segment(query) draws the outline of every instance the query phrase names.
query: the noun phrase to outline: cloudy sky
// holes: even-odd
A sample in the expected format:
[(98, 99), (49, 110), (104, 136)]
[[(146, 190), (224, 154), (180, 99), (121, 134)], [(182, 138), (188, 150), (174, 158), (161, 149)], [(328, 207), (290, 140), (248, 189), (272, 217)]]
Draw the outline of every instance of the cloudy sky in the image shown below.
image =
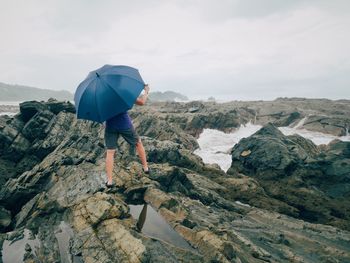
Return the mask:
[(0, 12), (0, 82), (52, 89), (64, 89), (74, 92), (76, 87), (86, 76), (88, 72), (106, 64), (117, 64), (130, 65), (138, 68), (145, 81), (150, 84), (151, 89), (160, 91), (171, 90), (180, 92), (192, 98), (206, 98), (213, 96), (219, 99), (273, 99), (277, 97), (323, 97), (335, 99), (350, 98), (350, 1), (346, 0), (166, 0), (129, 0), (125, 1), (101, 0), (2, 0)]

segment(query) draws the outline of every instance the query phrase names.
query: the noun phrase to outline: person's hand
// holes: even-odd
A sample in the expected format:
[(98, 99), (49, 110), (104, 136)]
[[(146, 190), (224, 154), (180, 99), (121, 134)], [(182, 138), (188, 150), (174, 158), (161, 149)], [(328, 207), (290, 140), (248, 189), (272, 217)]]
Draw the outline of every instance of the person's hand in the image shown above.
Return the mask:
[(145, 83), (144, 87), (145, 93), (147, 93), (148, 94), (150, 89), (147, 83), (146, 85)]

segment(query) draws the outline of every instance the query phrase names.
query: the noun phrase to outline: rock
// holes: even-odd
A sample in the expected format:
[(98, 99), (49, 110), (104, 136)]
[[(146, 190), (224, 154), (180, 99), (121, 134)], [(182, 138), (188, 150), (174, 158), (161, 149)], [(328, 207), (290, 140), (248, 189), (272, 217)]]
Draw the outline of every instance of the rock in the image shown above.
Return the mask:
[(9, 178), (15, 177), (17, 173), (16, 166), (15, 168), (16, 164), (15, 163), (8, 160), (0, 159), (0, 175), (1, 173), (0, 180), (0, 185), (3, 186)]
[(163, 141), (167, 140), (183, 145), (186, 149), (191, 150), (198, 148), (198, 144), (193, 136), (187, 134), (177, 127), (171, 124), (167, 121), (149, 114), (139, 114), (134, 120), (134, 124), (137, 131), (140, 135), (150, 137), (157, 140)]
[[(70, 114), (64, 113), (60, 113), (52, 119), (53, 121), (47, 127), (43, 132), (47, 136), (43, 136), (41, 140), (35, 140), (31, 148), (31, 152), (39, 158), (41, 159), (48, 155), (51, 152), (60, 144), (64, 141), (66, 142), (70, 142), (78, 137), (78, 133), (74, 132), (73, 133), (75, 137), (72, 138), (68, 137), (66, 131), (70, 129), (71, 125), (74, 125), (74, 115), (69, 113)], [(81, 130), (84, 130), (84, 127), (81, 127)]]
[(322, 170), (325, 178), (326, 179), (318, 182), (319, 186), (329, 197), (334, 198), (343, 198), (347, 199), (350, 195), (350, 181), (349, 183), (350, 175), (350, 142), (337, 141), (333, 141), (320, 155), (315, 162), (309, 165), (314, 169)]
[[(261, 185), (265, 194), (264, 201), (255, 203), (255, 205), (294, 216), (310, 222), (325, 223), (349, 229), (350, 212), (346, 207), (350, 203), (342, 198), (350, 196), (348, 179), (350, 159), (348, 154), (350, 142), (343, 142), (333, 143), (326, 151), (322, 152), (310, 141), (297, 135), (285, 136), (271, 124), (261, 129), (250, 137), (242, 139), (232, 150), (232, 164), (227, 173), (234, 175), (240, 173), (253, 177)], [(248, 148), (252, 152), (247, 156), (241, 156)], [(270, 201), (266, 202), (266, 197), (270, 197)], [(247, 197), (242, 200), (247, 202)], [(267, 204), (272, 204), (270, 209)]]
[[(185, 129), (197, 135), (199, 134), (198, 131), (201, 131), (205, 128), (213, 128), (225, 131), (229, 131), (240, 126), (241, 122), (240, 121), (240, 117), (238, 111), (233, 110), (228, 112), (222, 113), (224, 112), (215, 112), (207, 114), (200, 113), (192, 117), (192, 118), (186, 125)], [(194, 130), (198, 132), (194, 132)]]
[(201, 109), (197, 107), (192, 107), (188, 109), (188, 112), (192, 113), (197, 112)]
[(32, 251), (32, 250), (29, 244), (27, 243), (25, 246), (25, 251), (29, 251), (28, 252)]
[(74, 208), (73, 216), (75, 217), (75, 229), (79, 231), (91, 226), (96, 226), (101, 222), (107, 219), (117, 218), (121, 218), (125, 216), (128, 212), (128, 208), (124, 202), (112, 196), (105, 193), (97, 192), (92, 196), (88, 198)]
[[(309, 140), (297, 135), (289, 136), (285, 136), (275, 127), (270, 123), (248, 138), (243, 138), (232, 150), (232, 164), (230, 169), (227, 173), (234, 173), (233, 169), (231, 169), (233, 167), (239, 172), (246, 174), (258, 173), (262, 176), (272, 177), (277, 176), (288, 176), (296, 167), (300, 163), (306, 162), (312, 159), (317, 154), (317, 147)], [(249, 157), (243, 156), (242, 153), (250, 151)]]
[(29, 120), (37, 113), (48, 109), (48, 108), (44, 103), (35, 101), (26, 101), (22, 103), (20, 103), (20, 110), (21, 116), (24, 122), (26, 122)]
[(45, 138), (48, 131), (49, 131), (50, 127), (46, 127), (49, 125), (53, 123), (54, 121), (53, 117), (55, 116), (53, 113), (47, 110), (45, 110), (35, 114), (31, 119), (27, 122), (22, 131), (22, 133), (25, 137), (31, 141), (35, 139), (41, 139)]
[(124, 194), (126, 197), (127, 202), (135, 204), (143, 203), (143, 197), (147, 189), (153, 186), (141, 184), (143, 185), (138, 185), (131, 187), (127, 188), (124, 192)]
[(62, 207), (59, 206), (55, 199), (50, 196), (45, 192), (43, 192), (38, 194), (28, 201), (21, 209), (17, 214), (15, 218), (16, 222), (15, 227), (17, 228), (21, 227), (25, 225), (33, 227), (33, 225), (37, 224), (41, 217), (45, 217), (46, 214), (53, 214), (57, 212), (63, 211)]
[(251, 154), (251, 151), (249, 150), (245, 150), (247, 151), (243, 151), (241, 154), (241, 156), (245, 157)]
[[(60, 155), (53, 154), (48, 156), (38, 165), (31, 170), (22, 174), (17, 178), (10, 179), (0, 191), (0, 200), (4, 203), (6, 207), (14, 211), (18, 212), (20, 207), (40, 192), (55, 185), (50, 189), (62, 206), (67, 206), (67, 202), (72, 202), (77, 198), (82, 198), (86, 194), (90, 194), (100, 190), (104, 183), (104, 179), (101, 177), (101, 173), (89, 167), (89, 164), (85, 165), (87, 170), (83, 170), (78, 167), (71, 166), (71, 164), (76, 164), (85, 160), (92, 162), (103, 152), (98, 138), (93, 142), (82, 136), (77, 141), (73, 143), (69, 137), (60, 143), (70, 143), (70, 148), (62, 150)], [(61, 165), (65, 165), (68, 155), (72, 163), (68, 163), (67, 169), (58, 169)], [(81, 177), (70, 177), (66, 175), (71, 173), (81, 174)], [(62, 179), (56, 184), (57, 176), (62, 176)], [(73, 190), (70, 192), (65, 189)]]
[(103, 239), (108, 252), (112, 255), (115, 260), (121, 262), (132, 262), (130, 263), (138, 262), (142, 262), (143, 253), (144, 255), (146, 249), (141, 240), (138, 239), (132, 236), (128, 230), (121, 224), (119, 223), (117, 219), (112, 219), (104, 221), (99, 227), (98, 230), (98, 238)]
[(221, 185), (225, 186), (224, 190), (220, 192), (221, 196), (228, 200), (235, 201), (236, 204), (238, 200), (239, 201), (246, 205), (247, 204), (251, 206), (277, 211), (277, 212), (297, 217), (298, 215), (298, 210), (295, 208), (283, 202), (268, 195), (258, 181), (250, 177), (239, 174), (234, 177), (221, 177), (214, 180)]
[(58, 114), (62, 111), (73, 113), (77, 112), (76, 111), (75, 107), (71, 102), (67, 101), (61, 102), (63, 101), (58, 101), (54, 99), (50, 98), (45, 104), (47, 105), (50, 111), (57, 115)]
[(37, 194), (43, 190), (41, 184), (45, 184), (49, 179), (50, 174), (48, 171), (35, 173), (33, 170), (29, 172), (25, 172), (19, 177), (8, 180), (4, 187), (0, 191), (0, 199), (6, 208), (16, 213), (20, 210), (22, 206)]
[(12, 220), (10, 211), (6, 210), (4, 207), (0, 206), (0, 231), (1, 231), (7, 228), (11, 224)]
[[(5, 235), (8, 240), (21, 240), (24, 252), (26, 242), (33, 248), (25, 254), (24, 262), (59, 262), (71, 257), (80, 262), (284, 262), (346, 262), (350, 260), (349, 240), (349, 212), (348, 175), (349, 143), (336, 141), (320, 148), (300, 136), (285, 136), (273, 125), (268, 125), (249, 138), (243, 139), (232, 151), (234, 161), (228, 175), (214, 165), (206, 165), (192, 151), (198, 147), (195, 138), (204, 128), (215, 128), (226, 131), (250, 121), (263, 122), (267, 120), (280, 124), (295, 123), (303, 116), (315, 115), (320, 116), (323, 108), (328, 112), (334, 106), (333, 112), (347, 125), (348, 101), (332, 102), (318, 100), (283, 99), (272, 102), (190, 103), (159, 103), (133, 109), (131, 113), (136, 129), (142, 137), (152, 172), (148, 175), (143, 174), (140, 160), (129, 154), (126, 143), (121, 143), (120, 152), (115, 157), (115, 167), (112, 178), (118, 186), (113, 190), (105, 189), (105, 154), (102, 125), (87, 121), (77, 120), (70, 105), (52, 100), (27, 105), (31, 112), (22, 106), (24, 116), (0, 117), (0, 171), (5, 174), (0, 193), (1, 208), (13, 219), (3, 231), (14, 230), (4, 235), (0, 234), (0, 246)], [(139, 232), (136, 220), (129, 213), (128, 202), (141, 204), (145, 202), (157, 210), (159, 216), (191, 246), (186, 249), (147, 235), (147, 231)], [(196, 107), (199, 111), (187, 112), (191, 107)], [(63, 221), (67, 227), (60, 227)]]
[(274, 122), (274, 125), (279, 126), (289, 126), (296, 121), (302, 117), (300, 113), (296, 111), (295, 111), (282, 118), (279, 120)]
[(166, 242), (162, 242), (161, 240), (153, 239), (149, 239), (143, 238), (142, 240), (146, 247), (146, 252), (143, 260), (146, 262), (162, 262), (166, 263), (185, 262), (191, 262), (195, 263), (208, 262), (203, 256), (199, 254), (194, 251), (183, 249), (173, 246)]
[(270, 122), (279, 127), (284, 126), (289, 126), (294, 123), (302, 117), (301, 113), (297, 111), (290, 112), (280, 111), (281, 112), (277, 112), (269, 113), (265, 115), (260, 115), (257, 117), (261, 120), (263, 120), (267, 123)]
[(192, 154), (189, 150), (185, 149), (179, 144), (167, 140), (161, 141), (143, 137), (142, 139), (145, 149), (147, 153), (147, 157), (150, 162), (159, 163), (167, 162), (171, 164), (175, 164), (179, 166), (197, 170), (201, 170), (204, 165), (200, 158)]
[(8, 151), (7, 150), (8, 148), (12, 143), (20, 132), (23, 127), (24, 124), (19, 122), (21, 124), (17, 125), (16, 126), (16, 121), (13, 120), (15, 119), (5, 121), (1, 117), (0, 122), (0, 153), (3, 159), (4, 158), (10, 158), (10, 156), (7, 156)]
[(24, 157), (27, 152), (30, 148), (31, 145), (29, 140), (26, 139), (22, 134), (18, 134), (6, 150), (7, 150), (5, 154), (4, 153), (4, 157), (10, 159), (14, 161), (18, 161)]
[(348, 120), (341, 118), (337, 118), (325, 116), (312, 115), (307, 117), (307, 119), (304, 123), (303, 127), (309, 130), (314, 131), (323, 132), (337, 136), (345, 136), (348, 125)]

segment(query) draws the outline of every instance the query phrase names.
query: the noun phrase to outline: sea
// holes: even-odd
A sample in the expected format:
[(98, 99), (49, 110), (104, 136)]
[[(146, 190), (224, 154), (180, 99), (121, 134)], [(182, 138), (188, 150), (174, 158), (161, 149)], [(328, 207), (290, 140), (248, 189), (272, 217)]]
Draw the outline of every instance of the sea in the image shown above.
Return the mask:
[(16, 114), (19, 110), (19, 104), (23, 101), (0, 101), (0, 116), (4, 115), (8, 115), (11, 116)]

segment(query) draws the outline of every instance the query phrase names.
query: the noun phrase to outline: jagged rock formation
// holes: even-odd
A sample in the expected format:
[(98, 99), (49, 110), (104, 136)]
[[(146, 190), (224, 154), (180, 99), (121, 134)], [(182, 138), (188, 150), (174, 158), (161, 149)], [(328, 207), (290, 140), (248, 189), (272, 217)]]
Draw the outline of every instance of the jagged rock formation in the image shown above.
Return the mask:
[(309, 130), (332, 134), (338, 136), (346, 135), (350, 129), (350, 120), (349, 116), (350, 110), (350, 100), (338, 100), (334, 101), (326, 99), (285, 98), (279, 98), (273, 101), (247, 102), (237, 102), (235, 107), (247, 107), (256, 113), (256, 122), (260, 124), (264, 125), (270, 122), (277, 126), (286, 126), (296, 124), (296, 120), (300, 120), (305, 117), (302, 127)]
[[(255, 179), (263, 189), (255, 194), (261, 196), (261, 192), (277, 201), (274, 210), (311, 222), (334, 225), (345, 229), (350, 230), (350, 186), (349, 182), (350, 168), (350, 142), (335, 141), (322, 151), (310, 141), (298, 135), (285, 136), (273, 125), (269, 124), (251, 136), (243, 139), (232, 149), (232, 164), (227, 174), (233, 174), (241, 173)], [(250, 196), (241, 199), (251, 204)], [(258, 206), (266, 208), (271, 205), (262, 203)]]
[[(250, 121), (256, 124), (264, 125), (271, 123), (278, 127), (285, 126), (293, 126), (300, 125), (301, 128), (331, 134), (337, 136), (342, 136), (348, 134), (350, 129), (350, 100), (338, 100), (295, 98), (279, 98), (273, 101), (235, 101), (224, 103), (193, 101), (187, 103), (179, 102), (151, 102), (145, 107), (133, 110), (135, 116), (140, 113), (145, 114), (151, 113), (179, 127), (192, 135), (197, 136), (203, 128), (211, 128), (225, 131), (229, 131), (243, 123)], [(0, 112), (16, 112), (17, 106), (9, 105), (0, 105)]]
[[(308, 141), (298, 137), (287, 137), (277, 134), (273, 126), (268, 126), (233, 149), (233, 164), (228, 175), (214, 165), (206, 165), (192, 152), (197, 146), (194, 136), (207, 127), (229, 130), (254, 116), (250, 109), (233, 107), (222, 112), (218, 108), (215, 112), (202, 103), (182, 104), (170, 103), (136, 109), (132, 113), (136, 128), (142, 136), (152, 171), (148, 176), (143, 174), (141, 166), (134, 156), (130, 156), (127, 145), (123, 142), (115, 159), (116, 165), (113, 177), (118, 187), (111, 190), (105, 189), (103, 129), (101, 125), (76, 119), (71, 105), (51, 101), (47, 103), (28, 102), (21, 105), (21, 112), (12, 118), (4, 116), (0, 118), (0, 168), (3, 175), (0, 193), (0, 243), (5, 249), (2, 253), (4, 258), (11, 240), (27, 240), (23, 257), (23, 262), (59, 262), (65, 256), (69, 262), (266, 262), (345, 262), (350, 260), (350, 234), (347, 230), (346, 217), (342, 218), (337, 215), (323, 219), (322, 223), (332, 224), (327, 220), (338, 218), (339, 222), (334, 226), (310, 223), (293, 217), (300, 217), (293, 202), (289, 203), (273, 194), (279, 187), (275, 184), (268, 190), (268, 179), (282, 177), (287, 170), (293, 177), (295, 167), (302, 167), (305, 162), (315, 165), (325, 165), (321, 173), (332, 177), (336, 181), (327, 183), (335, 188), (326, 195), (337, 199), (339, 183), (347, 178), (347, 169), (342, 162), (348, 162), (348, 145), (335, 143), (323, 151)], [(181, 237), (191, 245), (191, 249), (182, 248), (139, 232), (136, 226), (136, 219), (131, 216), (128, 204), (146, 203), (152, 206)], [(274, 151), (275, 158), (259, 154), (260, 157), (268, 158), (266, 163), (259, 159), (259, 166), (254, 167), (255, 162), (245, 160), (263, 152), (264, 140), (276, 141), (270, 144), (273, 149), (281, 150), (281, 155)], [(70, 238), (70, 242), (63, 243), (59, 234), (62, 230)], [(310, 186), (322, 182), (310, 178)], [(330, 200), (323, 208), (333, 208)], [(343, 188), (342, 198), (347, 196), (348, 191)], [(62, 225), (62, 221), (70, 227), (69, 231)], [(242, 149), (245, 153), (246, 159), (241, 159)], [(29, 244), (40, 243), (36, 248)], [(32, 237), (27, 238), (29, 228)], [(246, 144), (256, 148), (245, 148)], [(251, 204), (241, 204), (238, 200)]]

